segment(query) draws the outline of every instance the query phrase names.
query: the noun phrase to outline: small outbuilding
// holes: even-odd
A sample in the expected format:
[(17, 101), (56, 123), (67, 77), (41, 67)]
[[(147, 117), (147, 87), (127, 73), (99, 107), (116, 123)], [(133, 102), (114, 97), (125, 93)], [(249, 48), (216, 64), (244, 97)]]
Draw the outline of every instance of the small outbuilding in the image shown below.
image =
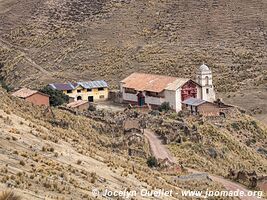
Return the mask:
[(68, 108), (74, 109), (83, 112), (81, 111), (85, 111), (88, 110), (89, 106), (89, 102), (88, 101), (78, 100), (79, 101), (75, 101), (68, 104), (67, 105)]
[(17, 92), (12, 93), (12, 96), (18, 97), (24, 99), (29, 102), (33, 103), (35, 105), (43, 105), (48, 106), (50, 105), (49, 100), (50, 96), (41, 92), (36, 90), (32, 90), (27, 88), (22, 88), (16, 91)]
[(218, 105), (214, 103), (209, 102), (201, 99), (193, 98), (189, 98), (182, 102), (183, 105), (183, 109), (185, 109), (189, 110), (191, 114), (195, 115), (212, 116), (220, 116), (220, 109)]

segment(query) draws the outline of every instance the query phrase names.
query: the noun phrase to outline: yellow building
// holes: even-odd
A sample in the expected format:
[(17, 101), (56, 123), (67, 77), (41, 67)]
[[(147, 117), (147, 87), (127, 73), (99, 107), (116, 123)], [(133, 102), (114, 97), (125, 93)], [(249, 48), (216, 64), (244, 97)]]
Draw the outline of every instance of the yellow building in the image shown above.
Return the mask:
[(92, 102), (98, 101), (101, 100), (106, 100), (108, 97), (108, 93), (109, 93), (108, 89), (108, 85), (105, 81), (101, 80), (99, 81), (80, 82), (74, 83), (58, 83), (50, 84), (50, 86), (54, 89), (62, 91), (65, 94), (74, 99), (74, 101), (81, 100)]

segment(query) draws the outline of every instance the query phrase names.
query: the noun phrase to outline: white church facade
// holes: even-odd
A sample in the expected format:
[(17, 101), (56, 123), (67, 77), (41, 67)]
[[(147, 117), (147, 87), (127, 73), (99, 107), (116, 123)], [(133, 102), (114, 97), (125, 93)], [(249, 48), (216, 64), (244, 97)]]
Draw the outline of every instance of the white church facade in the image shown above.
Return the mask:
[(214, 87), (212, 81), (212, 72), (207, 66), (203, 64), (199, 68), (197, 72), (196, 80), (167, 76), (151, 74), (138, 73), (134, 73), (124, 79), (120, 83), (120, 91), (122, 95), (122, 98), (125, 103), (136, 104), (140, 106), (149, 105), (152, 107), (159, 107), (162, 103), (167, 102), (170, 104), (171, 108), (178, 112), (182, 109), (182, 102), (187, 99), (192, 98), (201, 99), (206, 101), (211, 102), (215, 101), (215, 94)]

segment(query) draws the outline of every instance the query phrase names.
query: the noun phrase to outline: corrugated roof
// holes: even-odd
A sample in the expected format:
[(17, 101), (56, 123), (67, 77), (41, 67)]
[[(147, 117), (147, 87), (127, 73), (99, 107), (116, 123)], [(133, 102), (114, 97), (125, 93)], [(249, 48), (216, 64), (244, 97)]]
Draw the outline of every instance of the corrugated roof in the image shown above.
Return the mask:
[(132, 74), (120, 82), (124, 83), (123, 87), (130, 88), (140, 91), (144, 91), (159, 92), (163, 91), (163, 90), (175, 81), (178, 79), (175, 77), (159, 75), (151, 74), (138, 73), (134, 73)]
[(80, 86), (86, 89), (91, 89), (95, 88), (108, 87), (108, 83), (103, 80), (98, 80), (100, 81), (91, 81), (85, 82), (69, 83), (58, 83), (50, 84), (48, 85), (54, 89), (63, 91), (66, 90), (72, 90)]
[(96, 81), (82, 82), (78, 82), (76, 83), (86, 89), (100, 88), (104, 88), (108, 87), (108, 85), (106, 81), (102, 80), (100, 80)]
[(49, 84), (51, 88), (52, 87), (54, 89), (63, 91), (66, 90), (71, 90), (75, 89), (76, 85), (75, 87), (76, 84), (74, 85), (70, 83), (56, 83), (52, 84)]
[(182, 103), (187, 105), (198, 106), (206, 102), (208, 102), (204, 100), (191, 97), (190, 98), (183, 101)]
[(46, 96), (50, 96), (49, 95), (42, 93), (36, 90), (32, 90), (27, 88), (22, 88), (16, 91), (17, 92), (12, 93), (12, 97), (13, 96), (21, 98), (26, 98), (32, 96), (32, 95), (38, 93)]
[(68, 108), (76, 108), (84, 104), (88, 103), (88, 101), (78, 100), (79, 101), (75, 101), (68, 104), (67, 105)]

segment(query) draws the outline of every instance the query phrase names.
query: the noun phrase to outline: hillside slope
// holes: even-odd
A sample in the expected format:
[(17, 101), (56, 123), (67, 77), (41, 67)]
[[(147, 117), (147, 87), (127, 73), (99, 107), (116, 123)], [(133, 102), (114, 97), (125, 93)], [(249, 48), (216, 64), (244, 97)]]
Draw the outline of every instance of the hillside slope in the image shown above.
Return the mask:
[[(43, 108), (34, 106), (22, 100), (10, 96), (0, 88), (0, 191), (13, 188), (15, 192), (26, 200), (35, 199), (95, 199), (91, 191), (95, 188), (101, 191), (122, 191), (126, 190), (137, 191), (137, 199), (152, 199), (149, 197), (140, 197), (140, 189), (146, 189), (150, 190), (157, 189), (173, 190), (176, 193), (173, 198), (167, 197), (160, 197), (160, 199), (186, 199), (181, 196), (181, 190), (195, 189), (204, 190), (208, 188), (213, 189), (219, 189), (224, 190), (222, 186), (208, 180), (193, 181), (186, 183), (177, 181), (173, 182), (171, 177), (157, 170), (153, 170), (147, 167), (145, 160), (141, 158), (129, 157), (122, 144), (120, 144), (123, 137), (119, 132), (112, 133), (110, 125), (105, 123), (57, 109), (53, 109), (54, 117)], [(100, 196), (97, 199), (106, 199)]]
[(243, 0), (225, 1), (205, 0), (201, 1), (189, 0), (158, 0), (154, 1), (114, 0), (95, 0), (91, 1), (81, 0), (34, 0), (14, 1), (0, 0), (0, 23), (1, 27), (0, 54), (2, 64), (1, 73), (11, 85), (35, 85), (46, 84), (52, 81), (72, 80), (105, 79), (111, 83), (113, 87), (117, 87), (117, 81), (134, 71), (142, 71), (179, 76), (194, 77), (196, 67), (204, 61), (214, 70), (215, 82), (218, 91), (234, 91), (238, 88), (266, 84), (266, 45), (266, 20), (267, 6), (265, 0)]

